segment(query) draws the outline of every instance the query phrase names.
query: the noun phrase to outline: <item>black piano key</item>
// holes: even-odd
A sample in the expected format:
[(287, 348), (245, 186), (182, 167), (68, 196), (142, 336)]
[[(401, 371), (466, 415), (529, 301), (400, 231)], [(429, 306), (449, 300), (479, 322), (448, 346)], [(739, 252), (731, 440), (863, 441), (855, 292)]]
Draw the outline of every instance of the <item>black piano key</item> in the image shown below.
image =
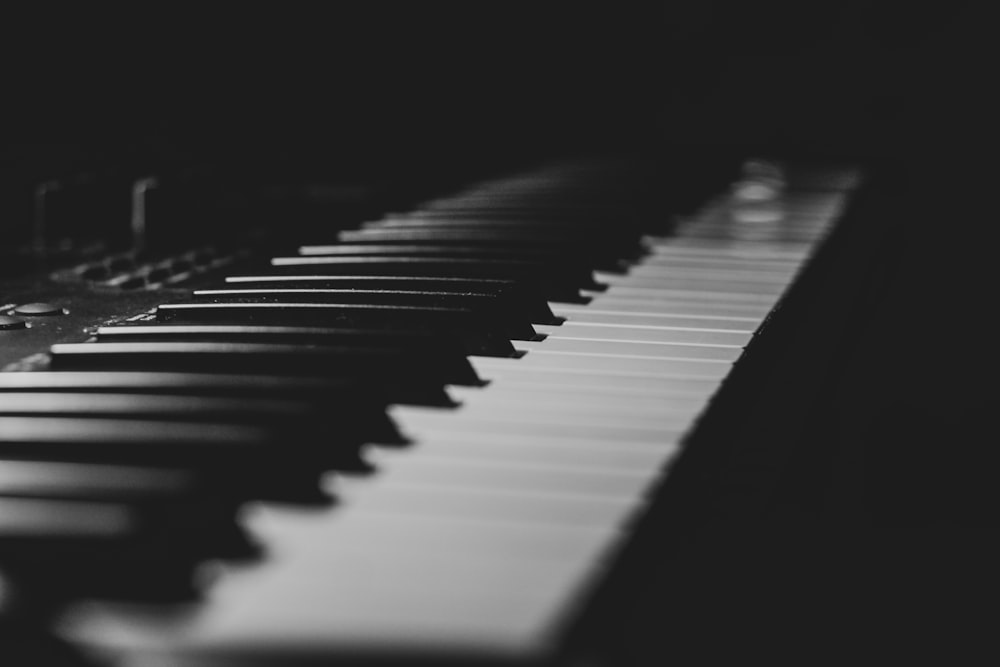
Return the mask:
[(603, 290), (606, 286), (595, 281), (593, 274), (590, 270), (580, 270), (573, 272), (564, 272), (540, 262), (505, 260), (496, 260), (425, 258), (383, 258), (361, 257), (353, 258), (331, 257), (275, 257), (271, 261), (274, 272), (294, 275), (319, 272), (344, 275), (388, 275), (437, 277), (531, 279), (538, 280), (546, 297), (552, 300), (559, 300), (564, 297), (577, 297), (580, 289)]
[(0, 461), (20, 461), (104, 464), (192, 470), (210, 480), (209, 495), (231, 497), (242, 496), (300, 502), (328, 499), (317, 483), (323, 470), (364, 471), (369, 467), (362, 459), (362, 449), (369, 443), (398, 445), (406, 442), (401, 438), (383, 443), (377, 438), (369, 438), (369, 430), (349, 414), (329, 411), (319, 418), (269, 423), (234, 423), (145, 418), (113, 418), (97, 416), (0, 416)]
[(213, 489), (206, 488), (207, 477), (192, 469), (164, 468), (104, 464), (19, 460), (4, 460), (0, 466), (0, 497), (31, 497), (72, 500), (111, 500), (135, 502), (155, 502), (185, 500), (201, 497)]
[[(543, 259), (553, 256), (570, 257), (589, 264), (593, 269), (620, 272), (628, 262), (636, 261), (646, 254), (647, 248), (637, 239), (620, 240), (612, 236), (590, 239), (577, 236), (566, 238), (560, 236), (516, 229), (504, 232), (492, 229), (415, 227), (356, 230), (344, 230), (337, 234), (338, 243), (354, 246), (427, 246), (444, 248), (495, 248), (500, 257), (521, 255), (524, 260)], [(301, 246), (307, 251), (300, 254), (317, 254), (331, 244)]]
[(517, 355), (510, 340), (495, 322), (485, 322), (482, 314), (468, 309), (350, 304), (350, 305), (312, 303), (262, 303), (220, 302), (216, 303), (180, 303), (162, 304), (157, 309), (157, 321), (173, 323), (277, 325), (300, 326), (323, 326), (351, 329), (380, 329), (442, 333), (460, 338), (468, 354), (509, 357)]
[(158, 394), (44, 392), (4, 392), (0, 401), (0, 415), (9, 416), (49, 415), (54, 416), (100, 416), (128, 418), (144, 418), (246, 422), (270, 421), (284, 419), (305, 419), (310, 413), (309, 407), (297, 401), (240, 397), (236, 398)]
[(316, 378), (284, 375), (236, 374), (186, 372), (125, 371), (121, 372), (104, 370), (98, 372), (46, 371), (11, 373), (0, 373), (0, 392), (19, 391), (126, 392), (136, 394), (150, 393), (201, 396), (247, 396), (286, 397), (328, 399), (347, 404), (355, 402), (381, 407), (388, 401), (376, 391), (349, 378)]
[[(291, 469), (212, 466), (203, 466), (196, 461), (176, 465), (131, 460), (127, 462), (84, 460), (64, 461), (57, 457), (35, 459), (7, 457), (0, 461), (0, 497), (12, 497), (125, 502), (134, 506), (165, 507), (174, 511), (181, 509), (197, 512), (224, 511), (231, 513), (247, 499), (267, 499), (302, 503), (329, 502), (329, 496), (319, 485), (319, 478), (326, 470), (296, 466)], [(247, 541), (220, 534), (218, 542), (228, 544), (230, 551), (246, 554), (249, 547)]]
[(189, 528), (199, 524), (212, 528), (199, 537), (205, 545), (213, 545), (212, 554), (224, 550), (228, 558), (254, 555), (258, 551), (233, 521), (238, 509), (253, 492), (253, 487), (249, 485), (238, 487), (232, 483), (233, 476), (212, 475), (192, 468), (175, 468), (50, 461), (12, 460), (0, 461), (0, 498), (30, 498), (75, 501), (127, 503), (129, 507), (141, 509), (144, 514), (187, 523)]
[(43, 541), (57, 544), (74, 542), (96, 544), (127, 541), (133, 539), (140, 528), (141, 520), (137, 508), (121, 503), (77, 502), (52, 499), (33, 499), (0, 497), (0, 543), (5, 547), (0, 558), (8, 558), (10, 548), (32, 542)]
[(109, 370), (217, 370), (221, 372), (278, 372), (295, 375), (306, 375), (406, 379), (420, 377), (421, 382), (446, 383), (439, 378), (440, 372), (420, 357), (389, 349), (286, 344), (189, 341), (140, 341), (136, 342), (70, 343), (53, 345), (50, 351), (52, 368), (58, 370), (104, 369)]
[(402, 332), (379, 330), (355, 330), (320, 327), (264, 326), (240, 325), (179, 325), (155, 323), (151, 324), (106, 326), (98, 328), (95, 333), (98, 341), (182, 341), (186, 340), (269, 343), (347, 347), (382, 347), (418, 354), (443, 373), (442, 377), (448, 383), (474, 386), (483, 384), (466, 357), (460, 341), (446, 336), (417, 332)]
[(216, 514), (206, 507), (200, 512), (187, 511), (177, 516), (129, 503), (108, 501), (88, 501), (41, 498), (0, 497), (0, 569), (15, 576), (36, 607), (47, 596), (61, 598), (82, 595), (110, 598), (173, 600), (191, 599), (198, 593), (193, 569), (204, 558), (215, 556), (213, 540), (204, 540), (218, 530), (225, 533), (240, 532), (231, 513)]
[(550, 306), (543, 296), (538, 280), (406, 276), (336, 275), (299, 275), (262, 274), (252, 275), (229, 276), (224, 279), (227, 285), (256, 288), (284, 287), (294, 289), (322, 288), (327, 289), (396, 290), (447, 293), (495, 294), (509, 301), (532, 322), (538, 324), (560, 324), (563, 320), (553, 314)]
[(192, 294), (193, 300), (210, 302), (223, 301), (239, 301), (254, 302), (267, 301), (313, 303), (378, 305), (428, 307), (472, 310), (497, 323), (508, 337), (517, 340), (535, 340), (537, 335), (527, 314), (519, 311), (517, 302), (512, 302), (497, 294), (467, 293), (447, 293), (424, 291), (383, 289), (379, 290), (281, 287), (255, 288), (241, 286), (222, 289), (195, 290)]
[(336, 240), (342, 243), (365, 244), (376, 242), (403, 244), (426, 242), (441, 244), (491, 244), (524, 246), (535, 243), (537, 247), (565, 246), (572, 252), (583, 253), (612, 249), (628, 256), (642, 246), (640, 235), (631, 233), (620, 235), (611, 230), (577, 229), (562, 227), (539, 228), (535, 226), (521, 223), (512, 223), (501, 225), (479, 225), (467, 222), (457, 221), (451, 224), (438, 224), (434, 222), (419, 224), (341, 230), (336, 233)]
[(638, 224), (633, 215), (614, 206), (582, 206), (575, 208), (556, 206), (544, 209), (517, 202), (506, 202), (498, 198), (491, 198), (487, 206), (477, 206), (470, 202), (457, 202), (449, 208), (435, 207), (422, 207), (404, 214), (395, 214), (361, 225), (366, 228), (379, 227), (406, 227), (424, 224), (436, 225), (530, 225), (537, 228), (558, 227), (571, 227), (583, 230), (594, 229), (635, 228)]
[[(371, 384), (348, 378), (339, 379), (281, 375), (192, 373), (143, 371), (44, 371), (25, 373), (0, 373), (0, 401), (9, 393), (39, 392), (50, 395), (53, 402), (59, 401), (57, 393), (127, 393), (132, 396), (179, 396), (197, 400), (213, 398), (294, 401), (321, 414), (341, 414), (347, 416), (342, 424), (357, 424), (359, 432), (367, 435), (370, 441), (385, 444), (395, 444), (405, 441), (384, 411), (390, 400), (384, 391)], [(452, 405), (451, 399), (440, 390), (427, 397), (431, 405)]]
[[(347, 244), (301, 246), (298, 251), (299, 256), (349, 256), (470, 258), (539, 261), (565, 267), (569, 271), (596, 269), (622, 272), (626, 265), (623, 258), (602, 248), (570, 244), (500, 243), (476, 242), (471, 240), (467, 243), (435, 243), (432, 239), (407, 244), (387, 243), (376, 239), (372, 242), (358, 242)], [(638, 258), (640, 247), (628, 259)]]
[(367, 468), (361, 458), (361, 449), (369, 440), (348, 420), (331, 413), (322, 421), (313, 420), (264, 425), (154, 419), (128, 419), (97, 417), (0, 416), (0, 459), (134, 465), (175, 468), (194, 468), (219, 480), (220, 487), (228, 491), (241, 490), (257, 497), (284, 497), (292, 486), (304, 482), (315, 484), (317, 475), (324, 470), (362, 470)]
[(0, 456), (44, 460), (89, 461), (114, 460), (118, 462), (150, 463), (174, 460), (178, 462), (195, 462), (229, 456), (238, 457), (253, 452), (264, 451), (275, 443), (276, 435), (273, 430), (260, 426), (227, 423), (179, 422), (169, 420), (59, 417), (0, 416)]
[(432, 360), (394, 350), (323, 346), (304, 346), (270, 343), (199, 342), (153, 341), (145, 342), (73, 343), (54, 345), (50, 351), (50, 367), (55, 370), (154, 371), (199, 371), (203, 372), (300, 375), (315, 377), (336, 377), (355, 380), (362, 384), (373, 385), (391, 401), (436, 405), (453, 405), (444, 390), (444, 371), (433, 367)]
[(360, 372), (372, 375), (410, 371), (405, 364), (414, 362), (396, 351), (383, 349), (266, 343), (246, 343), (199, 341), (119, 341), (115, 342), (55, 344), (50, 350), (52, 368), (58, 370), (100, 369), (115, 370), (214, 370), (231, 373), (243, 371), (281, 372), (292, 375), (307, 375), (355, 377)]

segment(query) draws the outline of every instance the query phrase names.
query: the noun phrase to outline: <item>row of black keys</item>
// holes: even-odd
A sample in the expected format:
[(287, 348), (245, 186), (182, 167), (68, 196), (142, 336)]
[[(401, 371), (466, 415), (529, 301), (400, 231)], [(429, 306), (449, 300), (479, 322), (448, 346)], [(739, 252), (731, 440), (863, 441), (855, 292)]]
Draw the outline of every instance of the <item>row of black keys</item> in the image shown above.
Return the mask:
[(586, 301), (579, 290), (599, 290), (593, 270), (619, 270), (642, 253), (643, 225), (606, 202), (620, 198), (613, 188), (598, 200), (595, 186), (581, 190), (573, 178), (552, 180), (430, 205), (419, 212), (340, 232), (332, 245), (304, 247), (297, 255), (276, 258), (199, 291), (182, 303), (164, 303), (148, 316), (98, 328), (90, 342), (58, 344), (50, 350), (49, 370), (0, 374), (0, 572), (40, 609), (76, 596), (181, 599), (199, 594), (193, 570), (207, 558), (253, 558), (261, 551), (234, 521), (241, 504), (250, 498), (329, 503), (316, 482), (326, 470), (366, 470), (362, 454), (365, 445), (404, 446), (405, 440), (385, 413), (390, 402), (452, 407), (445, 384), (483, 386), (466, 355), (517, 356), (512, 341), (538, 339), (533, 324), (558, 324), (547, 301)]

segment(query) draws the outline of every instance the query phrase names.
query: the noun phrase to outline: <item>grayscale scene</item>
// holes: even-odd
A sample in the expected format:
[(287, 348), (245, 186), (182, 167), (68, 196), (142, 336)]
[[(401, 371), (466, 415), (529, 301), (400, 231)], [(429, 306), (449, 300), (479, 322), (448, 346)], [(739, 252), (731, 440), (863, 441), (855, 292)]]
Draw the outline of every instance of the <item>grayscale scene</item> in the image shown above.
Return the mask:
[(990, 517), (997, 486), (986, 455), (998, 438), (992, 414), (999, 368), (994, 321), (998, 241), (995, 196), (994, 25), (978, 3), (664, 1), (639, 3), (414, 2), (23, 6), (7, 13), (0, 55), (0, 666), (9, 667), (587, 667), (977, 664), (989, 628)]

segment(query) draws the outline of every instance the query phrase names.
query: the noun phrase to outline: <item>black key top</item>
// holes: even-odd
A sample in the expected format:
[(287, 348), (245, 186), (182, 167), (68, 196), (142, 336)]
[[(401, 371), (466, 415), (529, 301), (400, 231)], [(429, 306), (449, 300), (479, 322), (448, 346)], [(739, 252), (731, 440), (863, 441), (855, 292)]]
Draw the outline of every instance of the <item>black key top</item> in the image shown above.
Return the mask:
[(178, 467), (163, 464), (147, 465), (132, 461), (128, 464), (87, 461), (35, 460), (6, 459), (0, 461), (0, 497), (32, 497), (75, 500), (122, 501), (134, 505), (180, 508), (193, 507), (195, 512), (210, 512), (221, 508), (231, 514), (236, 506), (251, 498), (262, 498), (302, 502), (329, 501), (329, 496), (318, 485), (318, 478), (325, 470), (295, 466), (284, 468), (251, 468), (247, 466), (203, 467), (192, 466)]
[[(301, 246), (298, 252), (300, 256), (348, 256), (467, 258), (540, 261), (564, 267), (569, 271), (593, 269), (611, 269), (621, 271), (627, 266), (620, 257), (602, 248), (558, 243), (542, 244), (525, 242), (515, 243), (481, 242), (439, 244), (430, 240), (408, 244), (386, 243), (377, 239), (370, 243), (358, 242), (349, 244)], [(629, 257), (635, 259), (639, 255), (638, 249)]]
[(420, 221), (413, 224), (389, 226), (372, 226), (361, 229), (351, 229), (341, 230), (336, 233), (336, 240), (342, 243), (370, 243), (377, 239), (403, 244), (421, 241), (435, 241), (442, 244), (458, 242), (476, 244), (486, 243), (511, 244), (565, 244), (572, 249), (596, 248), (607, 245), (626, 252), (641, 244), (641, 235), (630, 230), (621, 233), (611, 229), (576, 228), (571, 225), (556, 225), (544, 227), (518, 221), (513, 221), (501, 224), (489, 224), (457, 220), (444, 222), (432, 221)]
[(98, 341), (215, 341), (321, 345), (348, 347), (384, 347), (390, 349), (403, 350), (422, 356), (440, 370), (447, 383), (477, 386), (483, 384), (466, 357), (458, 339), (418, 332), (400, 332), (380, 330), (349, 330), (332, 328), (234, 325), (195, 325), (144, 324), (99, 327), (96, 332)]
[(561, 324), (564, 320), (555, 316), (542, 294), (538, 281), (525, 279), (519, 280), (405, 276), (309, 275), (244, 275), (225, 277), (226, 284), (240, 287), (263, 288), (306, 288), (421, 291), (447, 293), (498, 294), (516, 304), (516, 308), (532, 322), (539, 324)]
[(128, 420), (97, 418), (0, 416), (0, 457), (89, 462), (107, 461), (144, 464), (191, 463), (228, 459), (230, 464), (247, 454), (265, 451), (276, 443), (275, 431), (260, 426), (142, 419)]
[(496, 322), (508, 337), (517, 340), (537, 340), (537, 335), (528, 317), (517, 310), (517, 302), (512, 302), (496, 294), (464, 293), (447, 293), (407, 290), (379, 290), (277, 287), (265, 288), (236, 287), (225, 289), (195, 290), (191, 297), (197, 301), (218, 302), (234, 301), (247, 302), (281, 302), (407, 306), (459, 309), (468, 309), (482, 314), (487, 320)]
[(352, 379), (381, 388), (389, 400), (434, 405), (452, 405), (444, 391), (444, 371), (433, 367), (432, 360), (397, 350), (346, 347), (216, 342), (171, 342), (124, 342), (61, 344), (53, 346), (50, 351), (50, 367), (56, 370), (216, 371), (221, 373), (284, 374)]
[(98, 417), (180, 419), (186, 421), (200, 421), (267, 422), (282, 419), (305, 419), (310, 413), (308, 406), (297, 401), (253, 398), (231, 398), (200, 396), (183, 396), (164, 394), (152, 394), (44, 392), (5, 392), (0, 401), (0, 416), (31, 415)]
[(102, 502), (127, 502), (130, 507), (143, 510), (143, 514), (170, 517), (170, 521), (184, 521), (190, 528), (199, 523), (212, 529), (205, 537), (203, 546), (215, 545), (233, 557), (241, 557), (255, 553), (254, 548), (232, 520), (247, 494), (251, 494), (252, 487), (247, 485), (237, 489), (233, 482), (235, 475), (212, 476), (202, 471), (178, 468), (159, 468), (88, 463), (7, 460), (0, 462), (0, 498), (31, 498)]
[(0, 568), (14, 577), (27, 594), (40, 599), (48, 595), (62, 598), (80, 595), (137, 599), (190, 599), (197, 592), (192, 578), (194, 566), (205, 557), (215, 555), (201, 538), (218, 529), (228, 532), (225, 524), (233, 524), (232, 515), (222, 518), (211, 512), (199, 514), (184, 513), (184, 522), (175, 521), (176, 517), (151, 512), (146, 508), (124, 503), (32, 498), (0, 498)]
[[(0, 459), (97, 463), (196, 468), (214, 476), (224, 475), (232, 480), (232, 487), (241, 488), (265, 480), (259, 494), (267, 495), (274, 489), (286, 489), (288, 479), (314, 479), (320, 470), (359, 468), (360, 449), (369, 440), (332, 414), (324, 422), (306, 421), (269, 425), (179, 421), (175, 420), (0, 416)], [(277, 478), (273, 484), (264, 477), (264, 473)]]
[(577, 297), (580, 289), (601, 290), (606, 287), (595, 281), (591, 271), (583, 270), (572, 272), (561, 271), (559, 267), (551, 267), (542, 262), (493, 260), (424, 258), (368, 258), (314, 257), (276, 257), (270, 261), (276, 271), (288, 274), (314, 273), (319, 271), (336, 275), (399, 275), (439, 277), (486, 278), (517, 279), (529, 278), (538, 280), (547, 299), (558, 300), (565, 295)]
[(0, 497), (10, 497), (88, 500), (156, 501), (190, 499), (206, 493), (205, 477), (192, 470), (101, 464), (7, 460), (0, 463)]
[(370, 305), (348, 305), (305, 303), (228, 303), (180, 303), (160, 305), (157, 310), (157, 321), (175, 323), (200, 323), (299, 326), (322, 326), (351, 329), (380, 329), (442, 333), (460, 338), (468, 354), (509, 357), (517, 355), (510, 341), (495, 322), (487, 322), (480, 313), (467, 309)]
[(610, 234), (634, 233), (639, 225), (628, 214), (584, 209), (580, 211), (540, 211), (536, 209), (516, 207), (504, 208), (486, 208), (467, 207), (450, 209), (417, 210), (401, 215), (395, 215), (365, 223), (360, 227), (367, 229), (438, 227), (468, 227), (477, 226), (497, 228), (512, 227), (530, 227), (538, 229), (577, 231), (587, 234), (602, 232)]
[[(0, 544), (9, 547), (29, 542), (46, 541), (54, 544), (76, 542), (80, 543), (105, 544), (133, 539), (142, 521), (136, 509), (125, 504), (72, 502), (49, 499), (0, 498)], [(9, 556), (5, 548), (3, 557)]]
[(90, 369), (125, 370), (216, 370), (227, 373), (241, 372), (281, 372), (285, 374), (375, 378), (384, 378), (396, 380), (419, 378), (420, 383), (446, 384), (439, 376), (440, 371), (420, 357), (389, 349), (260, 343), (154, 341), (146, 342), (69, 343), (53, 345), (50, 351), (52, 368), (73, 370)]
[[(531, 250), (545, 254), (563, 253), (567, 256), (579, 258), (600, 267), (620, 268), (621, 261), (639, 259), (646, 251), (638, 237), (621, 239), (612, 235), (596, 236), (592, 238), (584, 236), (555, 234), (537, 230), (516, 228), (501, 230), (490, 228), (481, 229), (466, 227), (424, 227), (404, 228), (352, 230), (338, 232), (337, 239), (340, 243), (354, 245), (419, 245), (467, 247), (492, 246), (508, 251)], [(326, 246), (315, 245), (306, 247), (322, 248)]]
[[(371, 442), (398, 443), (402, 438), (384, 411), (389, 402), (385, 392), (370, 384), (347, 378), (335, 379), (271, 375), (125, 371), (76, 372), (72, 371), (49, 372), (40, 371), (27, 373), (0, 373), (0, 401), (9, 393), (41, 392), (46, 394), (67, 393), (127, 393), (132, 396), (163, 395), (200, 398), (236, 398), (293, 400), (325, 414), (350, 415), (350, 422), (369, 434)], [(427, 399), (431, 405), (448, 405), (453, 404), (442, 390)]]
[[(367, 236), (378, 236), (392, 232), (400, 234), (411, 233), (415, 237), (449, 239), (452, 244), (464, 235), (471, 246), (492, 242), (501, 247), (511, 244), (541, 243), (542, 247), (556, 241), (577, 252), (587, 250), (594, 252), (602, 249), (602, 242), (618, 250), (630, 250), (642, 245), (644, 230), (623, 220), (609, 221), (598, 224), (583, 224), (572, 218), (561, 220), (537, 221), (514, 217), (504, 218), (486, 218), (450, 217), (413, 217), (397, 220), (372, 222), (358, 230), (346, 229), (337, 233), (337, 239), (343, 242), (364, 243)], [(487, 235), (485, 239), (477, 241), (474, 237), (476, 233)]]
[(172, 372), (112, 371), (90, 372), (40, 372), (0, 373), (0, 393), (11, 391), (74, 391), (146, 393), (204, 396), (222, 396), (313, 397), (348, 402), (351, 397), (360, 397), (360, 403), (385, 406), (385, 399), (354, 380), (342, 378), (316, 378), (276, 375), (194, 373)]

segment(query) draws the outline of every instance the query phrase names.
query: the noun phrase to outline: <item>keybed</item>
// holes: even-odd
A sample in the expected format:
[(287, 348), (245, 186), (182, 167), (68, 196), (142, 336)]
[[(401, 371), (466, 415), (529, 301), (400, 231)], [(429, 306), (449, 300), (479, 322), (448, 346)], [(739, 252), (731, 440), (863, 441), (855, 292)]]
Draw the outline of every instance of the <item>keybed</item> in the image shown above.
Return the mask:
[[(268, 550), (260, 560), (212, 559), (204, 569), (213, 576), (203, 601), (176, 607), (95, 600), (70, 605), (57, 624), (62, 637), (123, 664), (191, 665), (253, 657), (268, 664), (317, 655), (463, 656), (536, 660), (551, 656), (589, 594), (609, 570), (683, 448), (692, 429), (767, 317), (834, 224), (857, 177), (851, 170), (779, 170), (751, 161), (734, 187), (675, 225), (629, 207), (627, 179), (596, 164), (562, 165), (477, 185), (452, 195), (309, 244), (176, 303), (163, 304), (146, 320), (97, 328), (95, 341), (52, 348), (53, 376), (86, 375), (82, 368), (122, 369), (138, 364), (149, 379), (238, 378), (244, 373), (279, 379), (283, 365), (294, 364), (294, 376), (242, 389), (253, 401), (203, 408), (209, 415), (268, 412), (264, 425), (212, 424), (219, 447), (259, 442), (249, 480), (289, 465), (291, 478), (321, 463), (334, 464), (319, 479), (319, 495), (336, 502), (307, 509), (275, 494), (241, 508), (241, 529)], [(303, 438), (313, 448), (347, 439), (336, 456), (299, 458)], [(185, 410), (168, 389), (161, 410), (176, 420)], [(113, 395), (96, 401), (77, 395), (78, 404), (110, 411)], [(297, 456), (287, 465), (265, 445), (279, 443)], [(361, 404), (383, 408), (392, 424), (381, 423)], [(346, 382), (311, 393), (310, 385), (332, 378)], [(177, 432), (194, 442), (198, 432), (186, 422)], [(356, 388), (365, 399), (337, 405)], [(112, 429), (92, 418), (95, 437)], [(154, 422), (160, 438), (169, 439), (163, 420)], [(225, 476), (225, 465), (214, 464), (212, 476)]]

